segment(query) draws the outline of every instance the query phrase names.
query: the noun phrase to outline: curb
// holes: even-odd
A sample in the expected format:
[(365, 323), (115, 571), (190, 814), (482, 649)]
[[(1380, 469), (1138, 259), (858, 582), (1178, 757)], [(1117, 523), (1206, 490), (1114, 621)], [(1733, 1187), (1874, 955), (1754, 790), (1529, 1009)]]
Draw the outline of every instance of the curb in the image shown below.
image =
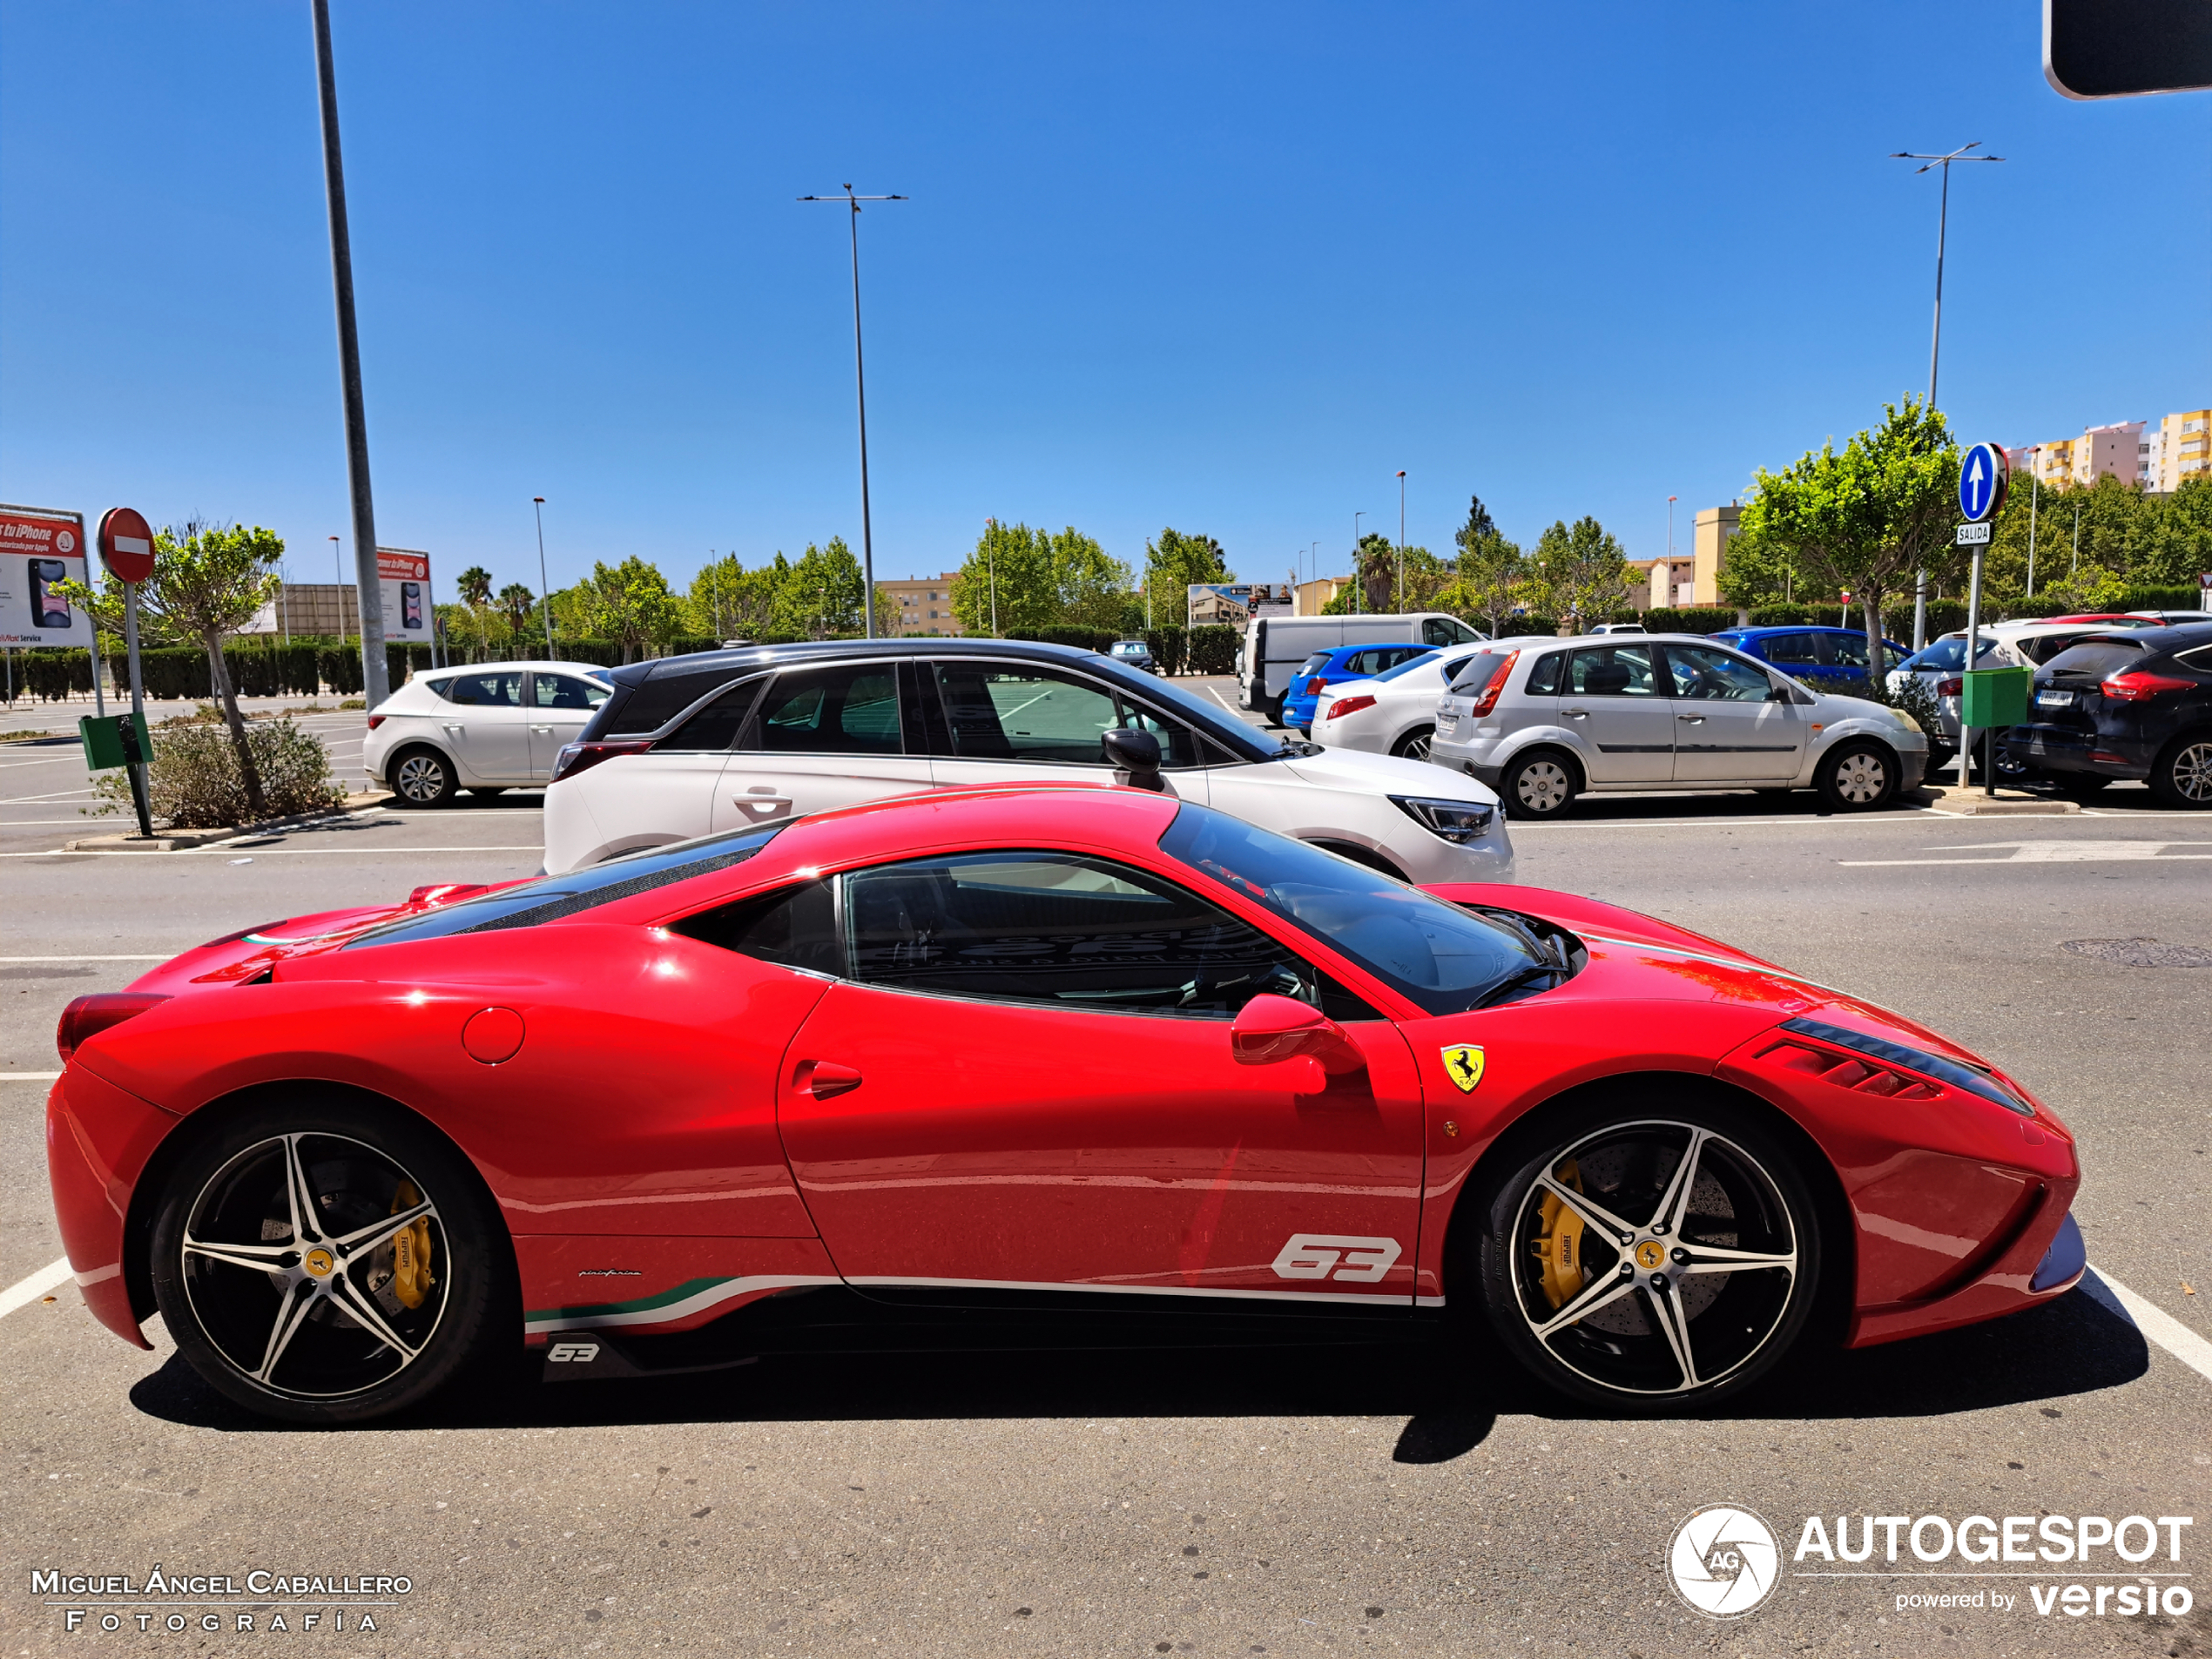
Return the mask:
[(2000, 789), (1993, 798), (1979, 787), (1962, 789), (1953, 786), (1924, 786), (1915, 792), (1932, 811), (1947, 816), (2078, 815), (2082, 811), (2080, 803), (2069, 799), (2029, 795), (2018, 791)]
[(132, 851), (155, 853), (190, 850), (236, 840), (258, 839), (383, 805), (392, 799), (387, 792), (350, 792), (341, 804), (327, 811), (267, 820), (247, 826), (168, 832), (148, 838), (123, 833), (65, 840), (62, 852), (100, 852)]

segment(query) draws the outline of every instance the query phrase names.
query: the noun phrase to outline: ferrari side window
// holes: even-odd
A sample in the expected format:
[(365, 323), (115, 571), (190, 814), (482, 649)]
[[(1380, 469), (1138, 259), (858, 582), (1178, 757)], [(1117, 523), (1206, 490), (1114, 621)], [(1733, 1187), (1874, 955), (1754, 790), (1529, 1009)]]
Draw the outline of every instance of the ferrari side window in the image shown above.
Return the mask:
[(836, 925), (833, 892), (830, 881), (818, 880), (750, 898), (669, 924), (668, 931), (754, 958), (782, 966), (842, 977), (845, 967), (844, 951)]
[(887, 988), (1097, 1010), (1186, 1017), (1229, 1018), (1256, 994), (1272, 993), (1328, 1007), (1336, 1018), (1374, 1017), (1335, 1007), (1341, 988), (1324, 987), (1314, 969), (1284, 945), (1186, 891), (1138, 871), (1081, 855), (1039, 852), (995, 852), (918, 860), (849, 873), (842, 879), (850, 975), (859, 981)]

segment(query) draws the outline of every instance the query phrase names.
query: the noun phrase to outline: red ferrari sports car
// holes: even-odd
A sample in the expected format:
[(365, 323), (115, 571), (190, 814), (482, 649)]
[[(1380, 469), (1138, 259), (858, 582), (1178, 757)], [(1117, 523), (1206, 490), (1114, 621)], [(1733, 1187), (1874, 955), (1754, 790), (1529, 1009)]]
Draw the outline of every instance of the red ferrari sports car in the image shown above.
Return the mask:
[(64, 1015), (48, 1125), (51, 1181), (70, 1258), (96, 1317), (132, 1342), (156, 1309), (187, 1359), (228, 1397), (277, 1418), (355, 1421), (410, 1405), (480, 1363), (542, 1346), (547, 1375), (647, 1370), (651, 1344), (710, 1325), (740, 1350), (770, 1305), (811, 1294), (1125, 1308), (1145, 1298), (1219, 1319), (1274, 1310), (1414, 1321), (1480, 1312), (1521, 1362), (1560, 1389), (1617, 1408), (1689, 1407), (1746, 1386), (1804, 1334), (1817, 1300), (1848, 1313), (1844, 1339), (1870, 1345), (1995, 1317), (2061, 1294), (2082, 1272), (2074, 1143), (2049, 1110), (2000, 1071), (1918, 1024), (1694, 934), (1587, 898), (1513, 886), (1418, 888), (1202, 806), (1128, 787), (974, 791), (887, 801), (686, 843), (523, 884), (420, 889), (404, 906), (305, 917), (220, 939)]

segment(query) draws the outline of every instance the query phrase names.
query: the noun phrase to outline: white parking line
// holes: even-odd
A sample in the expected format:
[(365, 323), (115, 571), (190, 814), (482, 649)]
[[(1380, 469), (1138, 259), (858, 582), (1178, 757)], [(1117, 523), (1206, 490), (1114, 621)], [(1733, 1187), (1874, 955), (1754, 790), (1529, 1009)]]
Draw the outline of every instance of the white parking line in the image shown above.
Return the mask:
[(0, 1292), (0, 1317), (3, 1317), (19, 1307), (44, 1296), (69, 1280), (73, 1274), (68, 1259), (64, 1257)]
[(2080, 1288), (2107, 1310), (2131, 1322), (2144, 1337), (2208, 1379), (2212, 1381), (2212, 1343), (2107, 1275), (2092, 1268), (2083, 1277)]
[(0, 955), (0, 963), (24, 963), (91, 961), (161, 961), (170, 960), (167, 956), (154, 954), (99, 954), (37, 955)]
[(53, 1082), (58, 1079), (62, 1074), (58, 1071), (30, 1071), (27, 1072), (0, 1072), (0, 1082), (18, 1081)]
[(2051, 841), (1979, 844), (1926, 849), (1938, 853), (2010, 851), (2010, 857), (1995, 859), (1937, 857), (1874, 860), (1837, 860), (1843, 866), (1950, 865), (2011, 865), (2087, 861), (2126, 861), (2212, 859), (2212, 851), (2166, 853), (2168, 847), (2212, 847), (2212, 842), (2182, 842), (2141, 840), (2054, 840)]

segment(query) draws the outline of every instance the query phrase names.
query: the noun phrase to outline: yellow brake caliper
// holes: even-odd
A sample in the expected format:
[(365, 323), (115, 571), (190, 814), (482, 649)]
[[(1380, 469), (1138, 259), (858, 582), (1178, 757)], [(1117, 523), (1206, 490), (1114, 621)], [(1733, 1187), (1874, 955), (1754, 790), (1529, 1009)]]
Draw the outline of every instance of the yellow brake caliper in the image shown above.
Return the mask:
[[(392, 1290), (404, 1306), (411, 1309), (419, 1307), (435, 1280), (431, 1270), (431, 1239), (428, 1216), (424, 1216), (404, 1227), (394, 1237)], [(391, 1212), (396, 1214), (421, 1202), (418, 1190), (409, 1182), (401, 1181), (395, 1195)]]
[[(1540, 1197), (1540, 1230), (1534, 1244), (1534, 1253), (1541, 1264), (1542, 1290), (1552, 1308), (1558, 1309), (1577, 1294), (1586, 1280), (1581, 1245), (1584, 1224), (1579, 1215), (1548, 1190)], [(1556, 1177), (1578, 1192), (1581, 1190), (1576, 1164), (1571, 1160), (1560, 1166)]]

